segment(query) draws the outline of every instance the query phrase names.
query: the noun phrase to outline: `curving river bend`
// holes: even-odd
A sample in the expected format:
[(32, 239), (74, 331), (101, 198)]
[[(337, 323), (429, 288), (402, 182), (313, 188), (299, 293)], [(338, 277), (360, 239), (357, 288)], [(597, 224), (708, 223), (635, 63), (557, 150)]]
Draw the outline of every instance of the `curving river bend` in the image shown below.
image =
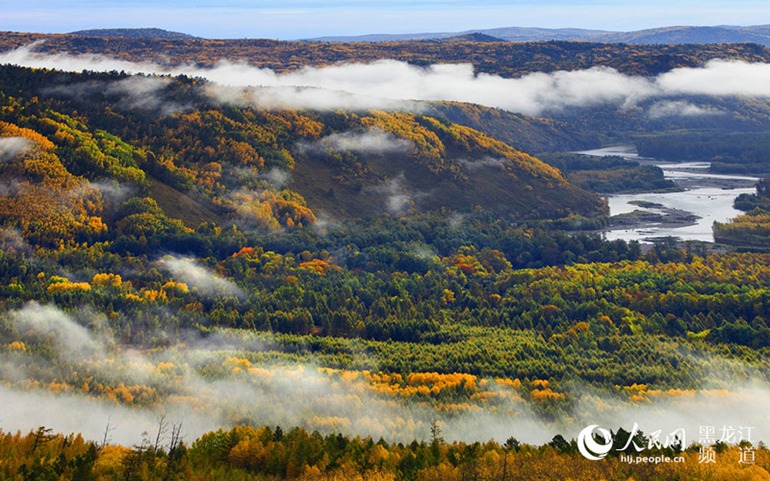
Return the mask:
[(710, 164), (706, 162), (666, 162), (654, 159), (640, 158), (633, 146), (616, 146), (581, 152), (579, 153), (597, 156), (618, 156), (661, 167), (666, 178), (674, 181), (686, 189), (680, 192), (658, 193), (614, 194), (606, 196), (612, 216), (640, 210), (658, 214), (665, 214), (674, 210), (693, 214), (697, 218), (687, 223), (665, 222), (626, 226), (611, 227), (605, 233), (607, 240), (622, 239), (628, 241), (633, 240), (649, 242), (656, 238), (671, 236), (684, 240), (692, 240), (714, 242), (712, 227), (714, 221), (724, 222), (742, 213), (733, 208), (733, 202), (737, 196), (743, 193), (755, 193), (755, 185), (759, 179), (755, 177), (735, 175), (711, 174), (708, 170)]

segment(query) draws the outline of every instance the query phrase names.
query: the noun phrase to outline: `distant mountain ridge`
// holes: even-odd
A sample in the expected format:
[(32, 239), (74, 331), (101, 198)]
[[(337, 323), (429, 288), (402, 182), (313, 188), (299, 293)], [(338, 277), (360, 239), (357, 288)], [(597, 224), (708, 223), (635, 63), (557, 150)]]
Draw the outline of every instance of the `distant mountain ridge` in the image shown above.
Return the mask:
[(114, 28), (112, 29), (93, 29), (76, 31), (70, 33), (74, 35), (92, 37), (116, 37), (139, 38), (152, 38), (175, 39), (191, 39), (196, 37), (185, 33), (175, 32), (157, 28)]
[(471, 33), (469, 34), (461, 35), (447, 38), (442, 40), (448, 42), (498, 42), (505, 41), (500, 38), (485, 34), (481, 33)]
[(416, 40), (440, 40), (476, 34), (480, 34), (496, 38), (502, 41), (530, 41), (553, 40), (568, 40), (585, 39), (595, 35), (615, 33), (610, 31), (578, 29), (572, 28), (554, 29), (527, 27), (505, 27), (501, 28), (470, 30), (455, 32), (433, 32), (394, 34), (374, 34), (354, 36), (329, 36), (307, 39), (312, 41), (333, 42), (392, 42)]
[[(627, 32), (573, 28), (505, 27), (500, 28), (469, 30), (458, 32), (433, 32), (390, 34), (372, 34), (353, 36), (328, 36), (306, 39), (310, 41), (350, 43), (359, 42), (367, 43), (411, 41), (417, 40), (430, 41), (512, 42), (554, 41), (581, 41), (602, 43), (653, 44), (710, 44), (733, 43), (755, 43), (770, 47), (770, 24), (766, 25), (744, 26), (721, 25), (717, 26), (669, 26)], [(155, 28), (106, 28), (75, 31), (71, 35), (106, 38), (111, 37), (154, 39), (192, 39), (199, 38), (192, 35)]]
[(557, 40), (562, 41), (582, 41), (608, 43), (653, 44), (703, 44), (726, 43), (756, 43), (770, 47), (770, 25), (744, 26), (724, 26), (672, 26), (625, 32), (620, 32), (571, 28), (550, 29), (546, 28), (517, 27), (471, 30), (460, 32), (449, 32), (398, 34), (378, 34), (355, 36), (333, 36), (310, 39), (314, 41), (333, 42), (385, 42), (415, 40), (442, 40), (473, 35), (482, 35), (496, 38), (501, 41), (522, 42)]
[(715, 58), (770, 63), (770, 48), (754, 43), (726, 44), (685, 44), (651, 45), (566, 41), (514, 42), (498, 41), (480, 41), (488, 38), (478, 36), (430, 41), (334, 43), (305, 41), (283, 41), (264, 39), (185, 39), (106, 37), (86, 37), (69, 34), (41, 34), (0, 32), (0, 52), (7, 52), (35, 43), (34, 52), (52, 54), (95, 54), (139, 62), (153, 61), (163, 65), (178, 65), (193, 64), (203, 67), (215, 67), (219, 61), (243, 61), (250, 65), (283, 73), (305, 66), (318, 67), (342, 63), (371, 63), (384, 58), (422, 66), (440, 63), (473, 63), (475, 71), (512, 78), (534, 72), (587, 69), (598, 66), (609, 67), (627, 75), (656, 75), (676, 68), (697, 66)]
[(708, 43), (743, 43), (750, 42), (770, 46), (770, 26), (742, 27), (720, 26), (711, 27), (701, 26), (677, 26), (657, 28), (623, 33), (609, 33), (595, 36), (589, 39), (593, 41), (644, 44), (670, 44), (693, 43), (699, 44)]

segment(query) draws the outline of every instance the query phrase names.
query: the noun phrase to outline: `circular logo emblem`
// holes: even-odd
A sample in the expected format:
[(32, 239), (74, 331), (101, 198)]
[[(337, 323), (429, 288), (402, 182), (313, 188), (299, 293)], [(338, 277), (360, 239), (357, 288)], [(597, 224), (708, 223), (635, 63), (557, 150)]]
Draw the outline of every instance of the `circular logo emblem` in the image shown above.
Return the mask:
[[(591, 425), (580, 431), (577, 441), (578, 448), (581, 454), (587, 459), (597, 461), (602, 459), (608, 454), (612, 447), (613, 443), (611, 433), (607, 430), (602, 428), (598, 428), (598, 425)], [(593, 438), (594, 429), (605, 439), (605, 444), (600, 444)]]

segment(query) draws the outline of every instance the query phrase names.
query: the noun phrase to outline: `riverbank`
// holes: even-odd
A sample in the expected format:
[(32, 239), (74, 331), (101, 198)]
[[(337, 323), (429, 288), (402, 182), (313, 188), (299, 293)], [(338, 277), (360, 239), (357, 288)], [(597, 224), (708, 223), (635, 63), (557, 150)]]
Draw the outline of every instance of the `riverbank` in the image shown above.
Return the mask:
[(629, 212), (616, 215), (610, 217), (610, 231), (614, 228), (638, 228), (664, 226), (671, 228), (681, 228), (696, 225), (700, 217), (684, 210), (666, 207), (662, 204), (639, 200), (641, 201), (631, 201), (630, 204), (638, 206), (644, 210), (636, 210)]
[(614, 146), (580, 153), (595, 156), (618, 156), (638, 162), (643, 165), (655, 165), (663, 170), (665, 178), (672, 180), (682, 187), (680, 191), (662, 192), (648, 192), (605, 195), (610, 208), (610, 227), (601, 231), (608, 240), (622, 239), (628, 241), (634, 240), (644, 243), (650, 243), (660, 238), (673, 237), (686, 241), (714, 242), (712, 228), (713, 222), (725, 222), (741, 213), (733, 207), (734, 198), (743, 193), (754, 193), (758, 178), (746, 176), (709, 173), (709, 162), (666, 162), (655, 159), (639, 157), (632, 146)]

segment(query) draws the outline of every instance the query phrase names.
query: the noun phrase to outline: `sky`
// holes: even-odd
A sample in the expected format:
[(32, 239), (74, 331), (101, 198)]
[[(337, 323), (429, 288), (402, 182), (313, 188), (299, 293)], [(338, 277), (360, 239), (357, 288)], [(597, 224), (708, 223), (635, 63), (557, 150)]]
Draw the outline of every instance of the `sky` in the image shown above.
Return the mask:
[(270, 38), (288, 40), (333, 35), (359, 35), (377, 33), (451, 32), (512, 26), (558, 28), (569, 27), (621, 31), (676, 25), (749, 25), (770, 24), (770, 2), (763, 0), (708, 1), (614, 0), (376, 0), (218, 0), (159, 1), (147, 0), (25, 0), (0, 0), (0, 30), (48, 33), (63, 33), (90, 28), (155, 27), (210, 38)]

